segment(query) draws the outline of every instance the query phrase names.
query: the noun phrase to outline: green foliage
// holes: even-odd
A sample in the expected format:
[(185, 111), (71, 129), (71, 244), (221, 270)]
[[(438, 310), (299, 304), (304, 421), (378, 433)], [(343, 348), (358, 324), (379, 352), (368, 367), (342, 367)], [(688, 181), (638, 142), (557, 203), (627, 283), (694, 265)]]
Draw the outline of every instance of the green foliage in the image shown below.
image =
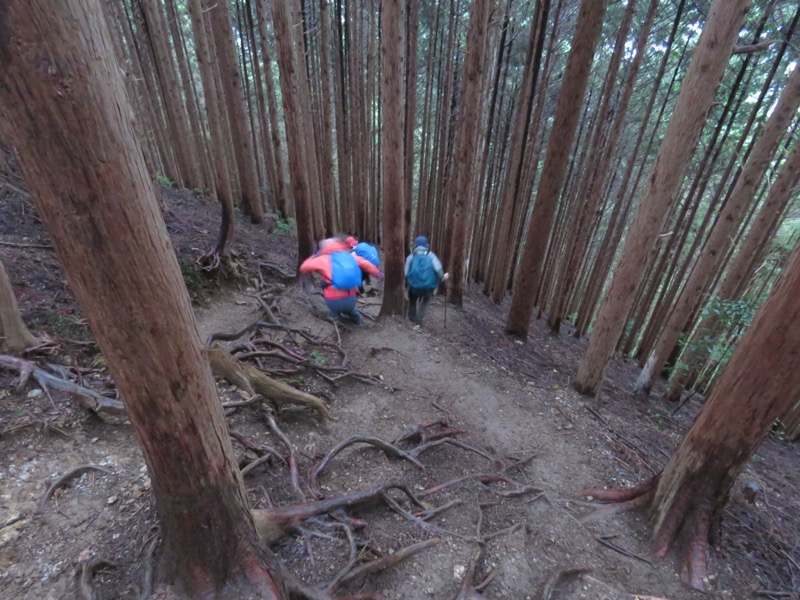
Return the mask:
[(156, 179), (158, 183), (161, 187), (168, 188), (172, 188), (175, 186), (175, 182), (168, 177), (162, 173), (156, 173)]
[(191, 260), (182, 257), (178, 257), (179, 266), (184, 280), (189, 289), (200, 287), (202, 283), (201, 277), (199, 271)]
[(279, 220), (277, 224), (277, 232), (285, 234), (296, 234), (296, 226), (295, 222), (287, 219), (285, 220)]
[[(685, 348), (684, 357), (687, 352), (694, 356), (699, 356), (701, 361), (711, 360), (719, 368), (723, 368), (730, 356), (733, 346), (730, 342), (731, 331), (737, 335), (746, 329), (752, 321), (757, 308), (756, 302), (746, 298), (735, 300), (725, 300), (712, 295), (705, 307), (701, 316), (701, 320), (711, 317), (716, 321), (717, 329), (720, 333), (712, 336), (709, 332), (694, 336), (689, 342), (684, 337), (679, 343)], [(696, 364), (688, 364), (681, 360), (675, 365), (675, 372), (683, 372), (701, 366)]]
[(315, 349), (311, 351), (311, 357), (314, 362), (318, 364), (322, 364), (324, 365), (327, 361), (327, 357), (318, 350)]

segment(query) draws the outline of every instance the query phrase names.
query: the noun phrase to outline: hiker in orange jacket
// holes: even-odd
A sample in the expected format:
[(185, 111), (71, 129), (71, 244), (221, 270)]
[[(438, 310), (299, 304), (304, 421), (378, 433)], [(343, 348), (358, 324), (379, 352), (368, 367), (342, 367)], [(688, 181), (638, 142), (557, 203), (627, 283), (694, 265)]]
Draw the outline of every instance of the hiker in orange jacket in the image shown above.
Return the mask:
[(322, 280), (324, 300), (329, 310), (328, 318), (334, 322), (339, 322), (342, 314), (358, 326), (363, 325), (363, 320), (356, 306), (358, 290), (361, 280), (361, 272), (364, 271), (381, 279), (384, 277), (383, 272), (364, 258), (351, 254), (351, 248), (340, 238), (330, 238), (320, 242), (318, 252), (304, 261), (299, 268), (300, 273), (305, 274), (318, 272)]

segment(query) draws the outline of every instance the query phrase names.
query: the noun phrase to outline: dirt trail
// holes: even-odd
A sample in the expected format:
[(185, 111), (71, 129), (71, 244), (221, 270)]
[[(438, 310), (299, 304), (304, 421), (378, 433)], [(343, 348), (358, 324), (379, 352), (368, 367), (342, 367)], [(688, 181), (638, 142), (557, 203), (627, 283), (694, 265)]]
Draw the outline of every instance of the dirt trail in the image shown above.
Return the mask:
[[(543, 386), (531, 378), (527, 384), (464, 345), (463, 340), (479, 335), (464, 312), (449, 308), (445, 330), (442, 298), (436, 298), (421, 329), (399, 318), (370, 322), (366, 328), (342, 327), (342, 342), (353, 370), (383, 376), (386, 387), (348, 383), (333, 392), (332, 410), (338, 419), (321, 428), (302, 420), (285, 427), (294, 443), (308, 455), (320, 454), (351, 435), (369, 435), (391, 440), (418, 424), (446, 418), (450, 425), (466, 431), (460, 440), (508, 459), (534, 456), (527, 466), (513, 472), (513, 477), (542, 491), (512, 499), (497, 495), (488, 488), (474, 483), (437, 496), (434, 505), (457, 498), (462, 504), (435, 520), (436, 525), (462, 536), (472, 537), (481, 518), (483, 535), (518, 525), (517, 529), (487, 543), (484, 567), (497, 573), (486, 594), (491, 598), (538, 598), (547, 581), (562, 570), (589, 569), (597, 581), (569, 577), (554, 587), (550, 598), (629, 598), (626, 592), (667, 596), (673, 600), (700, 597), (679, 584), (670, 560), (654, 566), (603, 547), (594, 537), (612, 535), (617, 545), (647, 560), (648, 544), (630, 531), (632, 526), (647, 531), (637, 516), (623, 515), (586, 528), (574, 516), (585, 511), (577, 504), (579, 487), (609, 480), (623, 486), (634, 481), (615, 468), (612, 454), (583, 406), (586, 401), (566, 386)], [(493, 470), (488, 460), (456, 448), (440, 448), (423, 455), (428, 471), (422, 474), (406, 463), (390, 460), (373, 448), (354, 448), (337, 457), (323, 480), (323, 490), (330, 495), (349, 493), (394, 481), (407, 483), (417, 491), (462, 475)], [(478, 546), (455, 537), (374, 579), (364, 589), (380, 592), (387, 598), (453, 598)], [(370, 515), (372, 541), (387, 551), (429, 536), (389, 514)], [(295, 540), (278, 548), (281, 558), (306, 577), (321, 579), (341, 564), (341, 548), (332, 558), (315, 549), (316, 566), (305, 561), (303, 545)], [(295, 324), (333, 341), (332, 327), (310, 316), (303, 303), (282, 304), (282, 312)], [(252, 321), (256, 312), (236, 309), (242, 319), (237, 325), (223, 306), (226, 328), (231, 331)], [(199, 314), (202, 330), (220, 329), (217, 307)], [(379, 307), (368, 305), (364, 311), (375, 316)]]
[[(475, 287), (466, 294), (464, 311), (448, 309), (445, 329), (442, 297), (436, 297), (421, 330), (397, 318), (368, 323), (366, 329), (342, 328), (341, 341), (352, 369), (384, 378), (376, 386), (345, 378), (333, 385), (308, 372), (282, 377), (292, 385), (328, 397), (335, 420), (321, 425), (306, 411), (283, 411), (278, 418), (306, 468), (340, 441), (359, 434), (393, 440), (413, 425), (442, 419), (465, 432), (457, 439), (506, 462), (530, 457), (525, 466), (508, 471), (511, 477), (540, 491), (511, 497), (498, 494), (515, 490), (501, 484), (461, 483), (424, 499), (431, 506), (459, 503), (432, 520), (442, 542), (406, 562), (342, 591), (373, 591), (393, 599), (454, 599), (479, 546), (470, 538), (500, 532), (487, 543), (477, 576), (495, 572), (485, 597), (554, 600), (578, 598), (620, 600), (647, 595), (678, 600), (704, 597), (679, 584), (673, 559), (650, 563), (645, 516), (625, 513), (584, 527), (577, 519), (588, 511), (577, 491), (585, 485), (623, 487), (642, 481), (663, 465), (702, 405), (697, 396), (678, 411), (655, 394), (649, 398), (633, 397), (627, 392), (637, 367), (630, 360), (613, 361), (600, 404), (579, 397), (568, 384), (587, 342), (565, 333), (556, 339), (535, 319), (528, 343), (515, 342), (501, 332), (507, 306), (493, 306)], [(103, 423), (61, 393), (46, 394), (31, 384), (17, 392), (18, 376), (0, 370), (0, 598), (31, 600), (74, 598), (74, 566), (87, 559), (103, 559), (117, 565), (99, 570), (94, 577), (96, 600), (137, 599), (157, 523), (149, 479), (131, 427)], [(800, 597), (800, 475), (800, 446), (769, 438), (737, 482), (723, 516), (721, 546), (712, 556), (711, 597), (751, 598), (753, 589), (774, 590)], [(18, 178), (12, 187), (0, 189), (0, 251), (28, 326), (64, 342), (53, 362), (102, 369), (82, 376), (85, 384), (104, 392), (103, 363), (28, 197), (13, 190), (25, 184)], [(252, 290), (220, 291), (218, 283), (195, 270), (193, 260), (214, 241), (219, 204), (184, 190), (162, 190), (169, 207), (164, 216), (190, 293), (204, 307), (197, 309), (199, 333), (233, 332), (261, 317)], [(472, 451), (442, 445), (421, 455), (424, 471), (369, 447), (354, 446), (336, 457), (317, 483), (328, 497), (394, 482), (405, 484), (415, 493), (468, 474), (496, 471), (497, 466)], [(349, 548), (338, 531), (312, 522), (274, 547), (283, 562), (310, 582), (328, 582), (348, 561)], [(285, 226), (266, 237), (263, 228), (237, 218), (237, 252), (247, 267), (257, 274), (261, 262), (273, 263), (290, 272), (296, 264), (296, 239)], [(383, 554), (434, 536), (382, 506), (356, 515), (367, 524), (358, 537)], [(324, 313), (319, 296), (289, 288), (278, 302), (280, 320), (335, 344), (332, 326), (311, 315), (314, 310)], [(280, 506), (297, 501), (283, 466), (257, 468), (245, 478), (252, 503), (263, 507), (267, 495)], [(280, 448), (280, 442), (267, 429), (260, 405), (232, 411), (228, 423), (252, 441)], [(58, 488), (40, 510), (36, 508), (49, 484), (81, 465), (96, 465), (113, 472), (90, 471)], [(301, 343), (296, 349), (321, 364), (340, 359), (336, 351)], [(239, 392), (221, 381), (221, 398), (234, 399)], [(741, 492), (745, 484), (759, 490), (753, 503)], [(365, 312), (376, 315), (378, 298), (370, 298)], [(250, 460), (240, 444), (233, 445), (239, 458)], [(270, 286), (274, 272), (260, 273)]]

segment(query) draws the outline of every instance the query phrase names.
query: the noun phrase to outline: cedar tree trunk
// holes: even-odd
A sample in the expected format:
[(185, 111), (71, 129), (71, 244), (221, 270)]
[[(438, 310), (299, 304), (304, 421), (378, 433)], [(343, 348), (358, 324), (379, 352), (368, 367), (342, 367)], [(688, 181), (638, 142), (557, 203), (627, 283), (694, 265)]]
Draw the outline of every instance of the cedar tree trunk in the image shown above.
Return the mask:
[(38, 212), (50, 233), (55, 249), (125, 401), (127, 413), (137, 433), (150, 474), (159, 515), (163, 543), (162, 572), (177, 593), (192, 598), (218, 595), (227, 584), (255, 585), (266, 599), (287, 597), (274, 556), (259, 548), (240, 471), (237, 467), (206, 354), (198, 336), (192, 309), (132, 124), (133, 116), (98, 0), (8, 0), (0, 7), (0, 125), (3, 137), (15, 145)]
[(581, 394), (594, 395), (601, 385), (607, 365), (621, 336), (647, 268), (656, 249), (656, 243), (708, 114), (713, 102), (715, 93), (729, 60), (745, 15), (750, 5), (750, 0), (715, 0), (711, 7), (706, 23), (682, 84), (678, 99), (649, 179), (649, 184), (635, 216), (609, 289), (601, 306), (590, 340), (573, 385)]
[(403, 314), (405, 306), (403, 285), (404, 253), (404, 213), (405, 209), (404, 190), (404, 111), (402, 102), (405, 96), (403, 84), (405, 39), (404, 32), (405, 0), (383, 0), (381, 7), (381, 97), (383, 117), (382, 143), (383, 147), (382, 178), (383, 213), (382, 220), (386, 276), (381, 316)]

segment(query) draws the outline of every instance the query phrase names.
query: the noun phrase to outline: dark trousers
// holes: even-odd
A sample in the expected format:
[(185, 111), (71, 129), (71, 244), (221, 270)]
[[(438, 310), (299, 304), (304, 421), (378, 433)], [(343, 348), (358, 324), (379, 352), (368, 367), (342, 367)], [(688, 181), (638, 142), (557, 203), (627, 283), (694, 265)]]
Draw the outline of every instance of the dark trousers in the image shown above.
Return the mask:
[(363, 294), (364, 292), (364, 285), (370, 285), (371, 281), (369, 273), (365, 271), (361, 271), (362, 277), (362, 283), (360, 287), (359, 288), (359, 293)]
[(356, 306), (357, 300), (356, 296), (336, 299), (324, 299), (329, 310), (329, 314), (328, 318), (333, 321), (339, 321), (342, 315), (346, 316), (350, 321), (359, 326), (363, 324), (363, 320)]
[(415, 323), (420, 323), (424, 317), (432, 295), (433, 290), (429, 289), (408, 288), (409, 300), (410, 300), (408, 314), (410, 320)]

